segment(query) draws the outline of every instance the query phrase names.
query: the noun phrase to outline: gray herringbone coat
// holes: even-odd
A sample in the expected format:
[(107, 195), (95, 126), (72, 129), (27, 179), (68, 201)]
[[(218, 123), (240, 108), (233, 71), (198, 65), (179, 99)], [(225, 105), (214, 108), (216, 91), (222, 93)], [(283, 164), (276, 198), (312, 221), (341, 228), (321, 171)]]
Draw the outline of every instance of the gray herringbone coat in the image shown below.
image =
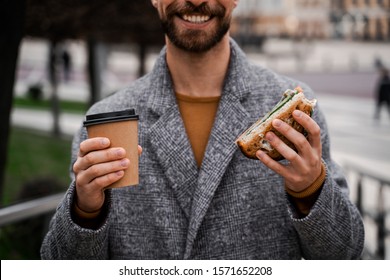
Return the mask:
[[(238, 135), (259, 117), (265, 114), (280, 98), (285, 89), (301, 85), (309, 97), (313, 97), (312, 91), (305, 85), (274, 73), (266, 69), (249, 64), (241, 50), (231, 41), (232, 51), (230, 64), (216, 118), (201, 168), (198, 170), (180, 115), (172, 87), (172, 83), (165, 59), (165, 49), (161, 53), (152, 72), (121, 91), (94, 105), (89, 113), (135, 108), (140, 117), (139, 128), (139, 143), (144, 148), (140, 161), (140, 182), (138, 186), (110, 190), (107, 195), (108, 214), (103, 225), (97, 230), (84, 229), (73, 222), (70, 213), (70, 207), (74, 194), (74, 182), (70, 187), (63, 201), (58, 208), (42, 246), (41, 253), (43, 259), (302, 259), (351, 259), (360, 257), (364, 240), (364, 230), (360, 215), (348, 198), (347, 184), (339, 169), (330, 159), (329, 142), (325, 121), (319, 109), (315, 111), (314, 118), (322, 128), (323, 158), (326, 163), (328, 173), (321, 194), (307, 217), (298, 220), (284, 190), (283, 179), (258, 161), (245, 158), (237, 148), (234, 142)], [(77, 154), (79, 142), (87, 137), (84, 128), (75, 138), (73, 148), (73, 160)]]

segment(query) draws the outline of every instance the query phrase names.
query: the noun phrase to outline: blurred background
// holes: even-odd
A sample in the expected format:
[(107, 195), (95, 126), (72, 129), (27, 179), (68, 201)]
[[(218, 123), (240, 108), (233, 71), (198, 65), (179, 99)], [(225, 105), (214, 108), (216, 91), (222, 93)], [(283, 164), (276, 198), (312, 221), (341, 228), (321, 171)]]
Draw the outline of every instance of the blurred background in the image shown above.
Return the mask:
[[(0, 132), (0, 259), (39, 259), (39, 248), (51, 216), (70, 182), (69, 171), (71, 138), (83, 122), (83, 115), (91, 104), (125, 86), (151, 70), (164, 41), (156, 12), (148, 0), (83, 1), (79, 0), (58, 1), (38, 0), (2, 0), (0, 6)], [(390, 259), (389, 218), (390, 200), (390, 111), (385, 105), (377, 108), (377, 98), (382, 72), (390, 67), (390, 0), (241, 0), (233, 18), (231, 34), (244, 50), (251, 61), (297, 79), (311, 86), (318, 96), (318, 103), (326, 117), (331, 137), (332, 155), (335, 161), (342, 166), (351, 187), (350, 196), (361, 212), (366, 226), (366, 241), (363, 259)]]

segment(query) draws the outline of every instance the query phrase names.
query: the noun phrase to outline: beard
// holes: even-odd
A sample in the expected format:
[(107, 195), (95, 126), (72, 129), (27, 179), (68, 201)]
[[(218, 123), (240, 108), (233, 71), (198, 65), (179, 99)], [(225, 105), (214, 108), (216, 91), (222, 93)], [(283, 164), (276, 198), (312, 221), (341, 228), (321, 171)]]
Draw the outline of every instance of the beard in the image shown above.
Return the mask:
[[(205, 2), (198, 6), (196, 6), (190, 2), (186, 2), (183, 4), (179, 4), (175, 1), (167, 7), (165, 16), (160, 15), (161, 22), (163, 30), (171, 42), (177, 47), (183, 50), (198, 53), (206, 52), (219, 43), (228, 31), (230, 27), (231, 17), (225, 17), (226, 10), (224, 7), (218, 4), (214, 7)], [(207, 30), (180, 30), (174, 23), (175, 16), (182, 16), (186, 14), (188, 15), (195, 14), (205, 15), (217, 20), (217, 27)]]

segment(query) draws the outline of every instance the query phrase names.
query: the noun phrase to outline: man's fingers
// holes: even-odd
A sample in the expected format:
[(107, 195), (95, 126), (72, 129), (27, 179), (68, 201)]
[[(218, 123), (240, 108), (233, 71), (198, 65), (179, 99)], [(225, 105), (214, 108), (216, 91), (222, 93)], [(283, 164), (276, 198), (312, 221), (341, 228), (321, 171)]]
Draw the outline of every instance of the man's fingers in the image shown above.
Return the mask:
[[(112, 183), (118, 179), (123, 176), (122, 172), (119, 172), (128, 168), (131, 162), (127, 158), (123, 158), (125, 159), (97, 164), (91, 166), (87, 169), (82, 171), (77, 174), (77, 181), (78, 185), (91, 185), (92, 182), (97, 181), (93, 184), (97, 187), (105, 187), (104, 183), (108, 182), (108, 181)], [(119, 177), (118, 172), (122, 175)], [(99, 177), (100, 179), (96, 181)], [(103, 183), (102, 185), (99, 183)]]
[(95, 188), (104, 189), (108, 186), (114, 183), (120, 179), (124, 176), (124, 171), (122, 170), (121, 170), (111, 173), (98, 177), (95, 178), (89, 183), (90, 187)]
[(83, 156), (78, 158), (73, 167), (74, 171), (76, 172), (87, 169), (91, 166), (101, 163), (106, 162), (118, 160), (124, 158), (126, 154), (126, 151), (122, 148), (109, 148), (109, 149), (93, 151)]
[(110, 145), (110, 141), (108, 138), (102, 137), (98, 137), (94, 138), (91, 138), (84, 141), (80, 143), (80, 146), (78, 156), (81, 157), (85, 156), (87, 154), (92, 151), (105, 149), (109, 147)]
[(257, 158), (270, 169), (284, 177), (284, 176), (288, 176), (289, 172), (286, 166), (283, 165), (273, 159), (264, 152), (265, 151), (258, 150), (256, 153)]
[[(296, 148), (298, 152), (304, 155), (310, 153), (311, 147), (305, 136), (286, 123), (276, 118), (272, 123), (275, 129), (288, 139), (288, 140), (292, 142)], [(270, 132), (266, 134), (266, 138), (277, 151), (287, 159), (292, 162), (298, 157), (297, 153), (283, 142), (280, 138), (276, 137), (276, 135)]]
[(309, 116), (301, 111), (297, 110), (296, 109), (293, 113), (293, 115), (294, 119), (305, 129), (308, 134), (308, 139), (312, 147), (320, 152), (322, 147), (321, 142), (321, 130), (318, 124)]
[[(316, 122), (312, 118), (306, 114), (298, 110), (294, 110), (293, 115), (294, 119), (307, 131), (308, 137), (299, 132), (288, 124), (278, 119), (274, 120), (272, 124), (274, 128), (289, 140), (293, 143), (299, 154), (303, 155), (303, 156), (311, 154), (313, 148), (317, 154), (321, 155), (321, 137), (320, 128)], [(272, 144), (278, 151), (289, 160), (292, 161), (295, 155), (291, 153), (283, 154), (283, 151), (278, 149), (285, 147), (277, 142), (274, 144), (279, 144), (280, 148)]]

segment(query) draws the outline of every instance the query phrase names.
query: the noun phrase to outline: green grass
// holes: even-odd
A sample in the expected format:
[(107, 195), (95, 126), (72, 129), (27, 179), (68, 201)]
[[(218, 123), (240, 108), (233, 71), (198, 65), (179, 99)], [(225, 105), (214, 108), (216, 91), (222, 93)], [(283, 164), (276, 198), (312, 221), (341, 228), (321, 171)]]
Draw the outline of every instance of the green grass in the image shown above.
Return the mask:
[[(32, 130), (12, 127), (8, 142), (8, 153), (7, 164), (5, 171), (4, 189), (0, 198), (2, 206), (14, 204), (23, 201), (64, 191), (68, 188), (70, 181), (69, 174), (71, 143), (70, 139), (55, 138), (49, 134)], [(0, 228), (0, 259), (40, 259), (39, 251), (42, 241), (44, 231), (51, 214), (50, 213), (45, 216), (39, 216), (7, 225)], [(13, 101), (13, 106), (17, 108), (28, 108), (38, 110), (50, 110), (51, 106), (51, 100), (35, 100), (31, 98), (15, 97)], [(87, 103), (67, 101), (61, 100), (59, 105), (61, 112), (79, 113), (84, 114), (87, 108)]]
[[(49, 100), (42, 100), (44, 99), (35, 100), (31, 98), (21, 97), (14, 97), (13, 102), (13, 106), (21, 108), (27, 108), (36, 109), (49, 110), (51, 107), (51, 101)], [(60, 106), (61, 110), (65, 112), (78, 113), (85, 113), (87, 109), (87, 104), (83, 102), (71, 101), (61, 100), (60, 102)]]
[[(70, 143), (70, 140), (58, 139), (52, 137), (41, 132), (13, 127), (10, 136), (9, 141), (7, 165), (5, 173), (4, 191), (0, 200), (3, 206), (14, 203), (19, 200), (20, 193), (24, 185), (40, 181), (44, 184), (50, 184), (52, 189), (56, 185), (62, 185), (67, 186), (69, 182)], [(13, 106), (17, 108), (28, 108), (38, 110), (51, 110), (51, 100), (39, 99), (35, 100), (29, 97), (14, 97), (13, 102)], [(60, 107), (61, 112), (79, 113), (84, 114), (87, 109), (87, 104), (83, 102), (60, 100)], [(48, 192), (48, 189), (35, 190), (35, 192)], [(30, 191), (30, 196), (34, 191)]]
[[(4, 192), (1, 198), (4, 207), (5, 206), (29, 199), (60, 192), (66, 190), (70, 182), (69, 175), (71, 140), (54, 138), (48, 134), (44, 134), (34, 131), (13, 127), (9, 138), (8, 159), (5, 172)], [(7, 225), (0, 228), (0, 259), (40, 259), (39, 252), (47, 222), (51, 215), (46, 216), (40, 216)]]
[[(4, 191), (2, 199), (3, 206), (9, 204), (16, 202), (22, 189), (28, 183), (40, 181), (53, 183), (52, 189), (57, 188), (60, 186), (65, 190), (69, 183), (69, 170), (70, 158), (71, 140), (67, 139), (57, 139), (48, 135), (40, 134), (37, 132), (16, 128), (12, 128), (9, 140), (7, 165), (5, 174)], [(51, 192), (48, 185), (42, 188), (38, 192)], [(29, 193), (35, 192), (31, 189)]]

